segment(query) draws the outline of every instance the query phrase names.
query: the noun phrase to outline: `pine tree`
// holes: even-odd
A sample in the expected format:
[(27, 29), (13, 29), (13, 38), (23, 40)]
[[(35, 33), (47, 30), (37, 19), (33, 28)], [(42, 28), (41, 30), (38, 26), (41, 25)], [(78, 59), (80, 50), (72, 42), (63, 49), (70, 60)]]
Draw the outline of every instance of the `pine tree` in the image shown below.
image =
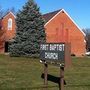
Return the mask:
[(13, 42), (9, 44), (11, 45), (9, 46), (10, 54), (12, 56), (25, 56), (34, 57), (38, 57), (39, 55), (39, 53), (40, 43), (44, 43), (46, 41), (45, 36), (46, 38), (45, 34), (44, 25), (45, 23), (43, 18), (36, 3), (32, 0), (28, 0), (28, 1), (23, 8), (21, 12), (20, 10), (17, 14), (16, 23), (17, 28), (16, 31), (16, 36)]

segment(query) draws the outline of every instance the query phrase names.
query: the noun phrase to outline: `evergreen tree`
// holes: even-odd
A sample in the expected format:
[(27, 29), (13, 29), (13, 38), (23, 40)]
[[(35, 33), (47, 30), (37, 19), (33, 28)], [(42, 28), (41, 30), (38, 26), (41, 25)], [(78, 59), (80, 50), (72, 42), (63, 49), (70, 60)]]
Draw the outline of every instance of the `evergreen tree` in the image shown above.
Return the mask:
[(11, 45), (9, 46), (10, 54), (12, 56), (25, 56), (34, 57), (38, 57), (39, 55), (40, 43), (44, 43), (46, 41), (45, 36), (46, 38), (45, 34), (44, 25), (45, 23), (43, 18), (36, 3), (32, 0), (28, 0), (28, 1), (23, 8), (21, 12), (20, 10), (17, 14), (16, 23), (17, 28), (16, 31), (16, 36), (13, 42), (9, 44)]

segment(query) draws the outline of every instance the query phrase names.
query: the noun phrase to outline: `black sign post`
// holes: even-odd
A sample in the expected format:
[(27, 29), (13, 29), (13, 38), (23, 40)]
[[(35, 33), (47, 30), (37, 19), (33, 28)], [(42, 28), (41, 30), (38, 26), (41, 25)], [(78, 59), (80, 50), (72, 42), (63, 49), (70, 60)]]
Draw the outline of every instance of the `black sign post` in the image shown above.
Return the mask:
[(48, 64), (44, 64), (44, 84), (47, 89), (48, 81), (47, 82), (48, 75), (47, 77), (48, 73)]
[(41, 44), (40, 47), (40, 58), (44, 64), (44, 83), (47, 89), (47, 81), (48, 67), (48, 62), (51, 62), (52, 64), (52, 62), (56, 64), (59, 64), (60, 68), (60, 88), (59, 86), (60, 90), (64, 90), (64, 70), (65, 56), (65, 43), (44, 43), (46, 44)]
[(59, 89), (62, 90), (64, 90), (64, 67), (60, 67), (60, 85)]

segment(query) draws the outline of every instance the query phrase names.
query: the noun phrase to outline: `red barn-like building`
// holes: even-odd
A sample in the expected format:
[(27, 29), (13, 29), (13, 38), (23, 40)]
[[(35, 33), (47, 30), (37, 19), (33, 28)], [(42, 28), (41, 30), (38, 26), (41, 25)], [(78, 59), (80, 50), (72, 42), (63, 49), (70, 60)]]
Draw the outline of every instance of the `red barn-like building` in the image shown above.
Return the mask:
[(8, 52), (8, 42), (15, 37), (16, 24), (15, 21), (15, 15), (11, 12), (7, 13), (5, 16), (4, 15), (0, 21), (0, 32), (2, 31), (5, 33), (3, 35), (4, 39), (3, 37), (4, 41), (2, 42), (0, 42), (0, 53), (3, 53)]
[(47, 42), (51, 42), (51, 43), (53, 42), (58, 43), (60, 42), (71, 43), (71, 54), (78, 56), (80, 56), (85, 55), (86, 49), (86, 47), (85, 34), (73, 20), (64, 9), (60, 9), (62, 10), (53, 11), (55, 12), (48, 13), (44, 15), (43, 16), (46, 21), (45, 28)]
[[(86, 46), (85, 35), (84, 33), (73, 20), (67, 13), (64, 9), (60, 9), (62, 10), (59, 10), (49, 13), (43, 15), (43, 17), (46, 21), (46, 23), (44, 27), (45, 27), (46, 36), (47, 42), (52, 42), (50, 43), (54, 42), (57, 43), (62, 42), (71, 43), (71, 54), (75, 54), (76, 56), (80, 56), (85, 55), (86, 50)], [(0, 30), (4, 30), (5, 32), (4, 37), (5, 35), (5, 42), (3, 43), (0, 42), (0, 46), (2, 46), (2, 48), (0, 48), (0, 53), (3, 53), (8, 51), (8, 42), (15, 37), (15, 31), (16, 33), (15, 28), (16, 30), (15, 15), (11, 12), (10, 12), (1, 19), (3, 20), (0, 20)]]

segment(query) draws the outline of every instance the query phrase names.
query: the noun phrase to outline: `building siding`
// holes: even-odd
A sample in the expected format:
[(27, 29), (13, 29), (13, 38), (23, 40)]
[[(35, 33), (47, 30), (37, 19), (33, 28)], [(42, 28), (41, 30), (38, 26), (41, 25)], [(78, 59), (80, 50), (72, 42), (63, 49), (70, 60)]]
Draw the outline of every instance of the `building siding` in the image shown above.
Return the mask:
[[(10, 40), (15, 37), (16, 29), (15, 17), (11, 14), (13, 13), (9, 13), (4, 17), (2, 19), (2, 29), (4, 32), (5, 40), (6, 41), (1, 43), (0, 44), (2, 47), (1, 49), (0, 47), (0, 53), (5, 53), (5, 42), (9, 42), (9, 40)], [(8, 30), (8, 19), (11, 18), (12, 20), (12, 30)]]
[[(45, 27), (46, 37), (47, 42), (51, 43), (55, 42), (54, 43), (66, 42), (64, 43), (71, 43), (71, 54), (75, 54), (76, 56), (80, 56), (85, 55), (86, 49), (86, 43), (84, 42), (85, 38), (85, 36), (75, 24), (68, 16), (63, 10), (61, 10), (63, 11), (58, 14), (57, 15), (54, 19), (53, 17), (55, 16), (52, 17), (53, 19), (49, 21), (49, 23), (46, 22), (45, 26), (43, 27)], [(15, 17), (11, 14), (13, 13), (9, 13), (9, 14), (5, 16), (2, 20), (2, 22), (3, 28), (1, 29), (5, 30), (5, 41), (8, 41), (15, 37), (16, 29)], [(8, 19), (11, 18), (13, 22), (12, 23), (12, 30), (8, 30)], [(4, 53), (5, 49), (5, 42), (1, 43), (0, 42), (0, 46), (2, 43), (3, 48), (1, 50), (0, 48), (0, 53)]]
[(85, 55), (86, 49), (86, 43), (84, 42), (85, 38), (84, 34), (80, 31), (78, 27), (71, 21), (73, 20), (69, 20), (71, 19), (67, 16), (67, 14), (62, 11), (61, 13), (60, 13), (46, 25), (45, 24), (45, 29), (47, 42), (51, 42), (52, 44), (52, 42), (59, 43), (60, 42), (71, 43), (71, 54), (75, 54), (76, 56), (80, 56)]

